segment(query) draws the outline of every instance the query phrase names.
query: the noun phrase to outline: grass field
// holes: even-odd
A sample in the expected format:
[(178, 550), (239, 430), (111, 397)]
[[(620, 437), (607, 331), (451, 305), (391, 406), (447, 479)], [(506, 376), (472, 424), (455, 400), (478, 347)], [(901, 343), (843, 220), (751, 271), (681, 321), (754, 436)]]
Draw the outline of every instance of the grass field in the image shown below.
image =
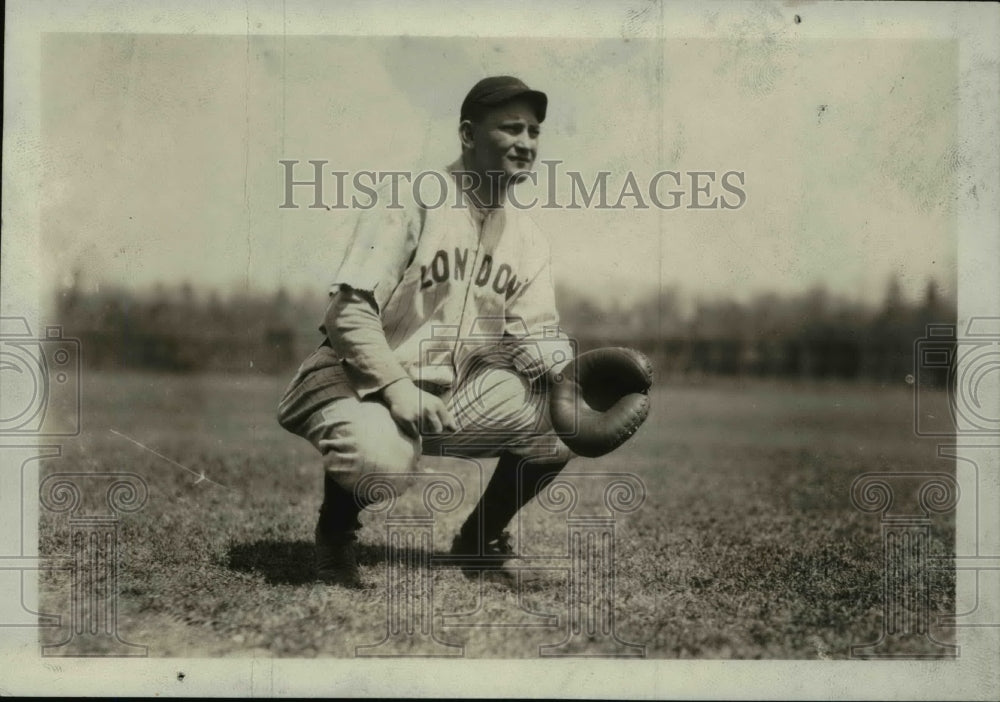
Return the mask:
[[(951, 471), (951, 466), (936, 458), (934, 443), (914, 437), (910, 389), (853, 385), (712, 380), (703, 384), (659, 384), (648, 423), (622, 450), (598, 460), (577, 459), (568, 470), (634, 473), (644, 484), (647, 498), (640, 510), (617, 516), (615, 626), (619, 640), (643, 645), (650, 658), (846, 658), (852, 645), (876, 641), (882, 629), (882, 562), (879, 517), (852, 508), (848, 489), (856, 476), (867, 471)], [(286, 378), (85, 373), (82, 436), (66, 443), (61, 458), (46, 461), (43, 472), (126, 471), (141, 475), (150, 488), (147, 505), (120, 523), (119, 634), (127, 641), (147, 645), (151, 656), (354, 656), (356, 646), (380, 641), (385, 632), (385, 514), (364, 514), (362, 571), (371, 588), (354, 592), (311, 582), (311, 535), (321, 496), (321, 468), (312, 447), (277, 427), (272, 413)], [(433, 571), (434, 630), (440, 641), (463, 645), (466, 657), (535, 658), (541, 645), (560, 641), (567, 627), (567, 572), (539, 570), (520, 598), (505, 583), (468, 581), (452, 569)], [(523, 511), (522, 532), (515, 538), (526, 554), (565, 555), (566, 519), (533, 504)], [(443, 552), (478, 496), (478, 477), (468, 462), (438, 458), (427, 465), (464, 478), (463, 504), (435, 521), (433, 550)], [(530, 610), (559, 616), (556, 627), (442, 627), (442, 616), (478, 609), (486, 621), (513, 622)], [(67, 517), (42, 511), (40, 550), (51, 557), (70, 552)], [(71, 588), (67, 571), (42, 575), (43, 612), (68, 614)], [(955, 586), (950, 572), (932, 576), (931, 612), (952, 611)], [(933, 553), (950, 553), (954, 521), (946, 514), (933, 524)], [(600, 499), (600, 480), (577, 480), (583, 499)], [(66, 639), (68, 627), (42, 630), (48, 643)], [(418, 641), (411, 652), (433, 652)], [(585, 640), (572, 650), (588, 653)]]

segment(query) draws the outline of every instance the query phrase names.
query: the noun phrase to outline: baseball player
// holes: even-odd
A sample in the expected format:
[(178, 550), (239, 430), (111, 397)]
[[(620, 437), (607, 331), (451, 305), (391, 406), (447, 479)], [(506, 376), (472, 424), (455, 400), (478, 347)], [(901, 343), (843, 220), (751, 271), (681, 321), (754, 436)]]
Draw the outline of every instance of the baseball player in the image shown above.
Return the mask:
[(497, 456), (498, 463), (480, 499), (455, 538), (451, 549), (468, 570), (499, 566), (514, 553), (505, 526), (574, 455), (552, 430), (546, 389), (551, 377), (573, 359), (573, 347), (558, 329), (548, 243), (525, 211), (505, 206), (509, 189), (528, 175), (535, 161), (548, 98), (512, 76), (497, 76), (478, 81), (462, 103), (459, 128), (461, 158), (429, 181), (445, 190), (424, 199), (412, 189), (398, 188), (399, 207), (391, 207), (386, 184), (375, 206), (360, 213), (348, 250), (330, 287), (321, 346), (303, 362), (279, 404), (278, 419), (283, 427), (311, 442), (325, 458), (324, 498), (315, 532), (317, 576), (327, 582), (359, 587), (355, 549), (359, 511), (365, 506), (353, 492), (360, 477), (371, 472), (403, 473), (414, 470), (420, 455)]

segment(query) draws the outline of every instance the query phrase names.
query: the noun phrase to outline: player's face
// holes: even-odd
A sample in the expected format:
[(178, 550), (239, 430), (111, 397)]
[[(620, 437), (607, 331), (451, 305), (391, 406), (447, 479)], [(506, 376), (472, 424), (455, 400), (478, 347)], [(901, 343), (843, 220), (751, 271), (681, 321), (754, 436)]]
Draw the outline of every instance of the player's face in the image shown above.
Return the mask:
[(540, 132), (540, 126), (533, 107), (527, 101), (515, 100), (490, 110), (472, 129), (472, 149), (473, 169), (485, 176), (492, 172), (502, 172), (505, 185), (513, 184), (526, 177), (532, 168), (536, 157)]

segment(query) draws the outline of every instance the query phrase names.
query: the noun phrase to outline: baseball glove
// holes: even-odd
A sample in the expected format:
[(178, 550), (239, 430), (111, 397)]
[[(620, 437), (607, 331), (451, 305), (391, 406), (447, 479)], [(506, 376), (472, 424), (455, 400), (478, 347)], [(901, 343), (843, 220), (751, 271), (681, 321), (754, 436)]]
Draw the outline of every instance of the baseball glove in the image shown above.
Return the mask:
[(648, 416), (649, 406), (648, 392), (652, 383), (652, 369), (649, 360), (638, 351), (620, 347), (607, 347), (583, 353), (564, 367), (553, 383), (550, 395), (550, 409), (552, 425), (567, 446), (578, 455), (586, 457), (598, 457), (616, 449), (635, 433)]

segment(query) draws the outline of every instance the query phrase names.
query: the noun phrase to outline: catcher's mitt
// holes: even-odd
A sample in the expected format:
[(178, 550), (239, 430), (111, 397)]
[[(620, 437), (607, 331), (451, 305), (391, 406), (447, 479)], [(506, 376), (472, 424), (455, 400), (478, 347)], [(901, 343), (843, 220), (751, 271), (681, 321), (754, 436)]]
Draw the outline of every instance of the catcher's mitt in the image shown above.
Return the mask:
[(648, 416), (649, 406), (648, 391), (652, 383), (652, 369), (649, 360), (638, 351), (620, 347), (607, 347), (583, 353), (565, 367), (552, 385), (550, 412), (553, 427), (568, 447), (578, 455), (586, 457), (597, 457), (616, 449), (635, 433)]

